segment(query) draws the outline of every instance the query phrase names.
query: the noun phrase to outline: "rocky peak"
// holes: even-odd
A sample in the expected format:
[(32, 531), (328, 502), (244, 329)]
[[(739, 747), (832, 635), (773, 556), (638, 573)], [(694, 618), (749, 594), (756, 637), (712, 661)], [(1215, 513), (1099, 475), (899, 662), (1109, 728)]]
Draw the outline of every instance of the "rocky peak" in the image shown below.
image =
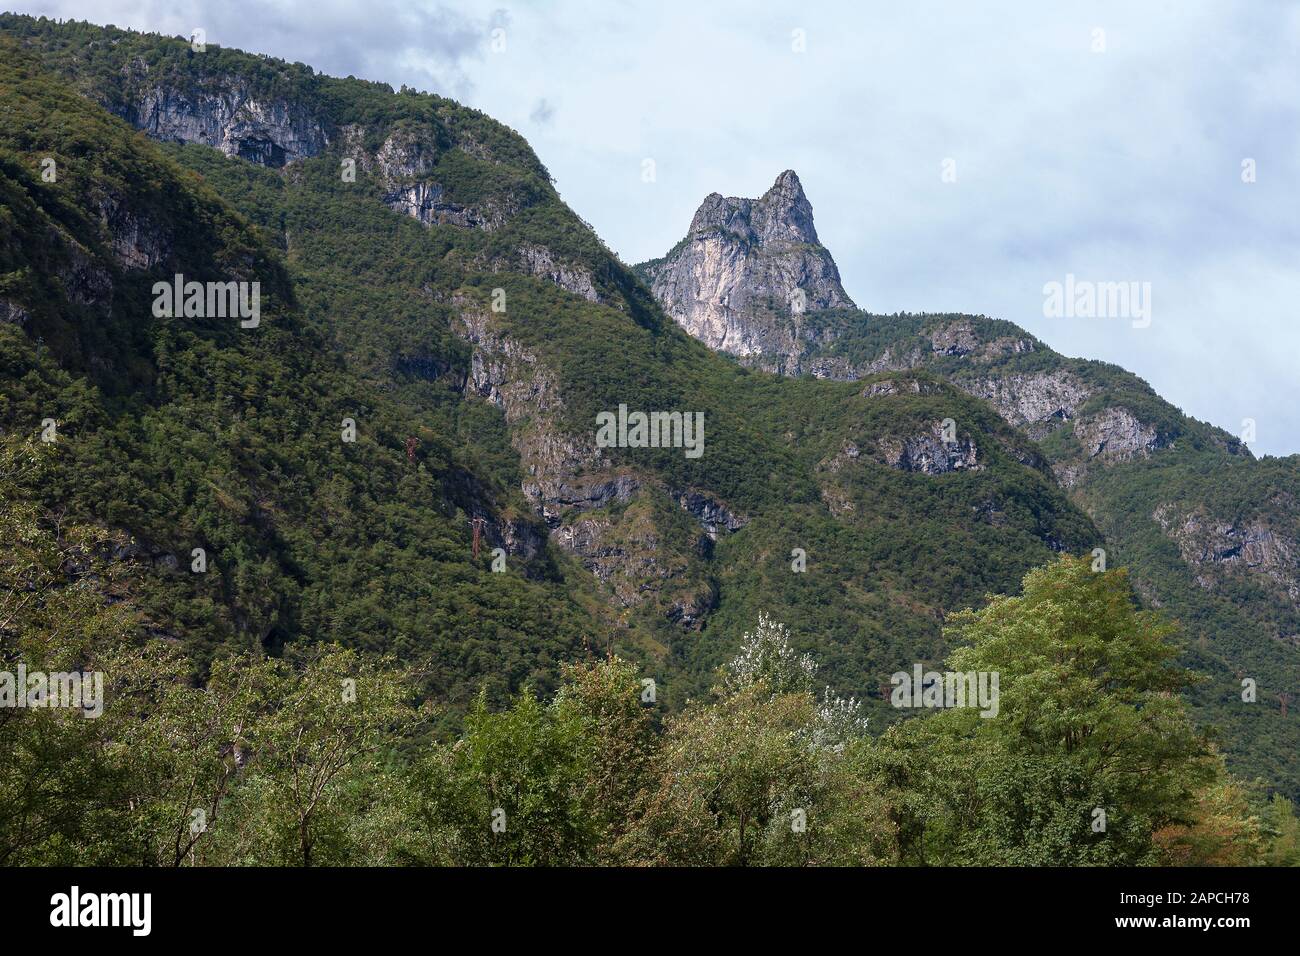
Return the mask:
[(772, 187), (758, 199), (727, 197), (714, 193), (706, 197), (694, 216), (687, 237), (664, 258), (637, 267), (665, 311), (694, 336), (715, 349), (742, 356), (758, 356), (766, 363), (774, 360), (780, 370), (796, 374), (802, 347), (797, 318), (807, 311), (854, 306), (843, 287), (832, 256), (819, 242), (810, 205), (797, 174), (789, 169), (778, 176)]
[(792, 170), (785, 170), (763, 196), (756, 200), (722, 196), (715, 192), (706, 197), (692, 220), (689, 235), (695, 237), (719, 230), (742, 237), (749, 243), (764, 246), (774, 243), (798, 243), (819, 244), (813, 220), (813, 212), (797, 174)]

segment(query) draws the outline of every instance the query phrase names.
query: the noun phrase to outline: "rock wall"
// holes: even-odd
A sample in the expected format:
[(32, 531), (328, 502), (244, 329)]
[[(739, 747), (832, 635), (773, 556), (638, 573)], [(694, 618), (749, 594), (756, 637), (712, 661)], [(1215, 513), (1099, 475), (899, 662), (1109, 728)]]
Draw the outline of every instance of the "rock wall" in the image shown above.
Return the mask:
[(694, 217), (686, 240), (663, 260), (641, 266), (641, 271), (664, 310), (687, 331), (713, 349), (741, 356), (785, 356), (782, 371), (796, 374), (803, 349), (799, 318), (808, 311), (854, 305), (841, 285), (839, 272), (829, 252), (820, 244), (813, 222), (812, 208), (794, 171), (785, 171), (760, 199), (727, 198), (715, 193), (706, 198)]

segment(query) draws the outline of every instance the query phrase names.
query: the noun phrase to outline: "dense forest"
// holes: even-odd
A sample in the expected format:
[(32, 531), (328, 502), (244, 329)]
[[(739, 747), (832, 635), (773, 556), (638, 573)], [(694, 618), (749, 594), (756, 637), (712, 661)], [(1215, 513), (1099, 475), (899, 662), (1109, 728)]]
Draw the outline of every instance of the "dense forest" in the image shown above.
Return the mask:
[[(1206, 653), (1124, 570), (1156, 547), (1101, 526), (1053, 480), (1050, 445), (1036, 443), (951, 380), (948, 368), (883, 371), (853, 382), (778, 378), (711, 352), (666, 317), (642, 283), (562, 201), (527, 142), (485, 116), (441, 97), (317, 74), (303, 65), (125, 31), (6, 15), (0, 21), (0, 671), (96, 671), (106, 677), (103, 716), (56, 709), (0, 708), (0, 862), (11, 864), (236, 865), (251, 864), (1134, 865), (1300, 863), (1291, 765), (1276, 723), (1242, 722), (1214, 735), (1235, 694), (1223, 646)], [(284, 108), (321, 141), (315, 153), (281, 164), (140, 132), (142, 103), (218, 104), (231, 92)], [(594, 416), (619, 406), (698, 410), (708, 423), (707, 452), (591, 447)], [(891, 703), (890, 676), (914, 666), (1000, 674), (999, 719), (967, 709), (913, 711)], [(261, 283), (261, 323), (156, 314), (151, 289), (175, 276)], [(972, 466), (939, 474), (896, 468), (881, 450), (951, 422)], [(908, 335), (909, 317), (895, 317), (842, 344), (858, 356)], [(434, 222), (400, 211), (404, 190), (437, 181)], [(1192, 625), (1230, 621), (1217, 603)], [(1093, 550), (1111, 548), (1110, 570), (1095, 570)]]
[(673, 714), (663, 713), (654, 685), (634, 663), (615, 657), (565, 666), (558, 692), (544, 699), (526, 687), (506, 709), (494, 710), (480, 694), (454, 742), (432, 740), (434, 705), (418, 703), (421, 676), (392, 658), (322, 644), (275, 659), (242, 655), (218, 659), (201, 688), (188, 681), (185, 658), (166, 644), (133, 640), (139, 612), (99, 597), (113, 567), (94, 558), (105, 543), (94, 528), (64, 527), (57, 536), (11, 493), (13, 473), (41, 468), (43, 453), (31, 444), (0, 456), (0, 519), (7, 542), (0, 596), (9, 652), (49, 671), (79, 667), (108, 674), (111, 705), (98, 720), (69, 709), (0, 710), (0, 861), (6, 864), (225, 865), (1189, 865), (1300, 865), (1300, 826), (1290, 801), (1235, 782), (1174, 692), (1196, 678), (1174, 664), (1169, 624), (1136, 608), (1124, 571), (1093, 572), (1090, 560), (1065, 558), (1027, 575), (1020, 594), (953, 618), (951, 669), (1000, 673), (999, 719), (985, 719), (974, 709), (941, 709), (875, 734), (857, 702), (826, 689), (813, 659), (794, 650), (782, 623), (760, 617), (706, 695)]

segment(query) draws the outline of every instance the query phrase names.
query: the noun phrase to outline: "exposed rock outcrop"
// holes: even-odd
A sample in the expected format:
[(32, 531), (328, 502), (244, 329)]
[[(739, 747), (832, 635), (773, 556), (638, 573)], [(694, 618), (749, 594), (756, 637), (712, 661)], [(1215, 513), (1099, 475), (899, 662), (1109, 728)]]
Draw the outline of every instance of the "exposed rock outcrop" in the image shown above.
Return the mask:
[(1009, 424), (1022, 429), (1033, 439), (1040, 439), (1065, 422), (1073, 419), (1077, 410), (1092, 394), (1092, 390), (1069, 372), (1043, 372), (1032, 374), (1014, 374), (961, 380), (956, 383), (965, 391), (990, 403)]
[[(660, 483), (607, 460), (594, 443), (594, 431), (588, 441), (568, 433), (557, 423), (563, 420), (564, 402), (550, 370), (534, 354), (502, 331), (491, 315), (460, 299), (458, 331), (474, 348), (465, 388), (502, 408), (525, 474), (521, 489), (550, 530), (551, 540), (574, 555), (601, 581), (624, 608), (652, 605), (682, 629), (698, 628), (717, 601), (716, 593), (699, 572), (698, 561), (720, 534), (741, 529), (748, 521), (710, 493), (696, 488), (671, 492)], [(703, 529), (694, 550), (669, 546), (656, 515), (668, 498)]]
[(719, 500), (706, 492), (693, 489), (677, 493), (676, 497), (680, 506), (696, 519), (711, 540), (716, 541), (721, 531), (733, 532), (745, 526), (749, 519), (734, 512)]
[(429, 129), (398, 128), (390, 132), (379, 148), (372, 153), (366, 146), (366, 129), (357, 125), (347, 125), (339, 129), (339, 145), (344, 158), (353, 160), (358, 168), (375, 177), (382, 190), (381, 200), (390, 208), (428, 225), (445, 225), (489, 231), (502, 227), (515, 210), (496, 202), (475, 206), (454, 201), (448, 196), (446, 187), (437, 181), (436, 164), (446, 151), (457, 149), (467, 152), (462, 145), (448, 145)]
[[(230, 156), (237, 156), (268, 167), (281, 167), (293, 161), (319, 154), (329, 142), (324, 127), (301, 105), (282, 99), (255, 96), (244, 78), (232, 75), (193, 91), (174, 84), (147, 84), (125, 104), (110, 108), (155, 139), (209, 145)], [(137, 62), (134, 72), (143, 80), (148, 81), (148, 67)]]
[(871, 398), (907, 394), (933, 394), (942, 390), (934, 383), (919, 378), (903, 376), (898, 378), (883, 378), (870, 383), (861, 392), (862, 396)]
[(170, 253), (170, 242), (161, 229), (146, 217), (137, 214), (115, 199), (106, 197), (98, 203), (101, 219), (108, 235), (114, 258), (125, 268), (135, 270), (146, 270), (165, 260)]
[(1265, 577), (1283, 590), (1292, 602), (1300, 599), (1300, 551), (1294, 535), (1280, 534), (1262, 517), (1243, 523), (1214, 517), (1201, 508), (1185, 512), (1168, 503), (1159, 506), (1152, 516), (1167, 536), (1177, 544), (1183, 560), (1196, 570), (1196, 582), (1203, 587), (1211, 590), (1219, 584), (1218, 575), (1226, 571), (1242, 571)]
[(522, 490), (551, 526), (558, 524), (564, 511), (584, 501), (591, 507), (605, 504), (619, 486), (601, 473), (607, 467), (593, 441), (582, 442), (565, 433), (556, 424), (565, 409), (551, 371), (529, 350), (496, 329), (489, 314), (461, 302), (458, 332), (474, 347), (467, 388), (501, 408), (512, 431), (512, 438), (526, 472)]
[[(558, 262), (549, 249), (538, 245), (525, 243), (519, 247), (518, 254), (520, 270), (528, 274), (551, 282), (564, 290), (581, 297), (591, 302), (600, 301), (592, 274), (586, 269)], [(494, 271), (498, 271), (500, 263), (494, 265)]]
[[(1073, 434), (1080, 448), (1080, 454), (1057, 462), (1051, 467), (1056, 478), (1063, 488), (1069, 489), (1082, 484), (1095, 467), (1106, 467), (1146, 458), (1159, 449), (1169, 445), (1169, 439), (1150, 425), (1142, 422), (1128, 409), (1121, 406), (1110, 406), (1076, 420), (1073, 425)], [(1043, 435), (1052, 429), (1039, 424)], [(1026, 429), (1033, 436), (1033, 427)]]
[(1036, 351), (1035, 341), (1026, 337), (1002, 336), (988, 340), (983, 339), (970, 321), (957, 321), (934, 328), (929, 335), (933, 353), (937, 355), (963, 357), (969, 356), (980, 361), (988, 361), (1007, 355)]
[(31, 315), (26, 309), (6, 300), (0, 299), (0, 323), (9, 323), (24, 326), (30, 321)]
[(1074, 433), (1089, 459), (1099, 459), (1107, 463), (1114, 463), (1147, 457), (1153, 451), (1166, 443), (1153, 427), (1140, 421), (1128, 409), (1121, 407), (1108, 407), (1075, 424)]
[(933, 351), (938, 354), (960, 356), (969, 354), (979, 348), (981, 342), (970, 323), (953, 323), (934, 330), (930, 335)]
[(686, 330), (712, 348), (740, 356), (769, 355), (787, 356), (785, 372), (796, 373), (803, 350), (799, 318), (808, 311), (854, 305), (841, 285), (839, 272), (829, 252), (820, 244), (813, 222), (812, 208), (794, 171), (785, 171), (761, 198), (754, 200), (710, 194), (695, 214), (687, 238), (664, 258), (639, 267), (665, 311)]
[(432, 182), (417, 182), (395, 188), (384, 194), (384, 201), (386, 205), (427, 225), (452, 225), (464, 228), (478, 228), (490, 231), (501, 224), (503, 217), (495, 213), (486, 213), (447, 200), (442, 186)]
[(907, 437), (887, 436), (877, 440), (878, 455), (884, 463), (896, 469), (934, 475), (958, 471), (982, 470), (983, 465), (979, 463), (977, 446), (968, 436), (952, 442), (943, 442), (941, 426), (937, 424), (932, 431)]
[(70, 244), (65, 247), (69, 262), (58, 274), (69, 300), (79, 305), (96, 306), (106, 306), (113, 291), (113, 283), (109, 270), (89, 255), (78, 245)]

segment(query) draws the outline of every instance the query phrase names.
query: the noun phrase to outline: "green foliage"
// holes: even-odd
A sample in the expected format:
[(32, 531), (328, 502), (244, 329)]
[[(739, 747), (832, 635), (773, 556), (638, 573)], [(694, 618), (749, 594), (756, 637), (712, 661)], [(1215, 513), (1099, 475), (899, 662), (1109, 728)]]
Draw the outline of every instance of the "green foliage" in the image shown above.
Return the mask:
[(1189, 821), (1168, 825), (1152, 834), (1160, 863), (1167, 865), (1218, 866), (1244, 866), (1263, 862), (1275, 864), (1287, 855), (1286, 837), (1275, 839), (1267, 857), (1261, 859), (1265, 842), (1259, 818), (1253, 814), (1243, 787), (1216, 768), (1220, 778), (1197, 792)]
[(96, 712), (63, 706), (0, 707), (0, 861), (12, 865), (183, 865), (187, 864), (359, 862), (376, 852), (372, 834), (363, 844), (349, 835), (374, 814), (390, 810), (392, 799), (384, 781), (389, 754), (420, 727), (425, 716), (407, 703), (415, 685), (388, 663), (337, 648), (324, 648), (296, 666), (256, 657), (226, 658), (215, 663), (204, 687), (189, 683), (186, 661), (161, 641), (138, 642), (140, 619), (127, 602), (104, 600), (116, 590), (120, 569), (103, 554), (117, 544), (93, 528), (63, 523), (52, 526), (12, 496), (16, 470), (37, 469), (51, 453), (8, 441), (0, 447), (0, 538), (7, 543), (0, 561), (0, 672), (97, 674), (103, 685)]
[(817, 714), (814, 699), (808, 694), (774, 694), (762, 683), (671, 718), (657, 765), (658, 782), (647, 791), (637, 809), (637, 821), (618, 847), (630, 863), (656, 865), (737, 865), (878, 864), (891, 858), (892, 839), (883, 800), (868, 780), (854, 773), (841, 752), (825, 751), (814, 743)]
[(1264, 859), (1265, 864), (1273, 866), (1300, 866), (1300, 823), (1295, 814), (1294, 805), (1280, 794), (1274, 793), (1267, 807), (1263, 821), (1264, 832), (1268, 839), (1268, 847)]
[[(510, 575), (496, 575), (470, 554), (468, 515), (499, 512), (525, 527), (517, 489), (517, 459), (506, 459), (500, 423), (488, 419), (483, 450), (464, 457), (456, 446), (466, 429), (484, 423), (483, 414), (425, 416), (347, 369), (326, 332), (306, 320), (282, 265), (257, 232), (198, 179), (162, 157), (157, 148), (37, 70), (28, 57), (14, 49), (0, 70), (6, 106), (16, 121), (0, 132), (0, 160), (8, 164), (3, 240), (6, 287), (30, 317), (23, 326), (1, 325), (0, 428), (34, 436), (45, 418), (58, 420), (59, 439), (42, 480), (27, 482), (27, 492), (39, 506), (129, 534), (117, 555), (153, 631), (179, 636), (201, 674), (219, 654), (322, 641), (399, 654), (422, 667), (426, 693), (445, 696), (453, 720), (485, 680), (497, 702), (527, 681), (553, 688), (559, 661), (579, 655), (591, 618), (577, 603), (553, 554), (545, 548)], [(234, 275), (263, 282), (262, 325), (249, 331), (223, 319), (169, 320), (152, 316), (151, 284), (176, 272), (201, 279)], [(154, 238), (166, 257), (148, 269), (122, 264), (98, 209), (110, 200), (116, 215), (133, 217), (146, 248)], [(38, 160), (47, 153), (60, 159), (56, 182), (41, 181)], [(340, 442), (340, 422), (347, 416), (359, 422), (357, 443)], [(197, 547), (208, 554), (208, 572), (190, 573), (190, 554)], [(406, 461), (405, 440), (414, 434), (420, 441), (416, 463)], [(303, 299), (315, 304), (315, 288), (305, 284)]]
[[(1154, 832), (1189, 818), (1197, 793), (1217, 779), (1208, 743), (1196, 733), (1176, 692), (1194, 678), (1173, 664), (1172, 628), (1153, 614), (1137, 610), (1124, 571), (1093, 573), (1089, 560), (1064, 559), (1026, 575), (1022, 596), (995, 598), (986, 608), (954, 617), (951, 637), (960, 644), (947, 662), (951, 671), (998, 673), (1001, 700), (995, 717), (973, 708), (950, 709), (891, 729), (881, 743), (904, 756), (889, 763), (896, 787), (921, 790), (927, 798), (907, 810), (905, 854), (918, 862), (1014, 865), (1139, 865), (1155, 861)], [(1104, 831), (1094, 827), (1104, 813)]]
[(595, 839), (595, 820), (582, 797), (587, 753), (583, 743), (585, 726), (576, 713), (563, 706), (545, 706), (525, 691), (508, 712), (490, 714), (482, 697), (467, 717), (465, 735), (456, 745), (433, 755), (420, 782), (422, 819), (438, 840), (438, 853), (430, 862), (476, 865), (563, 865), (583, 862)]
[[(344, 864), (378, 856), (375, 838), (381, 827), (368, 824), (375, 815), (383, 819), (392, 812), (388, 805), (401, 791), (402, 780), (393, 773), (394, 749), (417, 733), (424, 715), (410, 705), (413, 682), (390, 662), (360, 656), (356, 651), (327, 647), (313, 651), (301, 666), (293, 669), (280, 662), (269, 662), (258, 668), (220, 668), (208, 688), (254, 684), (264, 707), (247, 726), (240, 724), (236, 747), (246, 747), (253, 759), (242, 771), (239, 789), (213, 812), (220, 826), (204, 851), (204, 862), (266, 862), (297, 866)], [(359, 827), (371, 838), (360, 843), (354, 831)]]
[[(547, 704), (525, 691), (508, 710), (493, 713), (480, 695), (459, 741), (438, 744), (425, 733), (429, 714), (411, 704), (417, 676), (360, 652), (324, 646), (292, 662), (250, 658), (218, 660), (203, 688), (188, 683), (180, 659), (155, 641), (141, 648), (130, 640), (138, 621), (124, 602), (107, 603), (98, 589), (112, 568), (97, 557), (95, 535), (73, 525), (51, 530), (1, 492), (0, 529), (15, 543), (0, 566), (0, 632), (3, 665), (101, 669), (108, 679), (101, 718), (57, 708), (0, 709), (0, 859), (12, 864), (314, 865), (419, 863), (449, 865), (671, 864), (720, 865), (1175, 863), (1294, 863), (1296, 826), (1289, 802), (1275, 797), (1262, 824), (1187, 720), (1173, 690), (1189, 678), (1172, 664), (1167, 625), (1134, 609), (1122, 574), (1092, 574), (1083, 562), (1063, 561), (1028, 575), (1022, 598), (1000, 598), (954, 625), (968, 645), (953, 653), (952, 666), (998, 670), (1004, 691), (998, 716), (987, 721), (967, 710), (947, 710), (896, 726), (877, 741), (865, 735), (852, 703), (811, 695), (813, 663), (794, 654), (783, 627), (762, 620), (708, 700), (690, 704), (657, 734), (639, 669), (619, 659), (566, 669), (562, 690)], [(0, 491), (11, 486), (13, 464), (35, 453), (31, 445), (0, 454)], [(1109, 810), (1104, 834), (1089, 828), (1095, 806)]]
[[(1191, 584), (1172, 543), (1152, 531), (1151, 512), (1171, 495), (1248, 517), (1288, 466), (1256, 467), (1220, 432), (1184, 418), (1122, 369), (1064, 359), (1041, 347), (992, 354), (981, 368), (1000, 373), (1068, 369), (1099, 390), (1086, 410), (1120, 404), (1157, 430), (1170, 455), (1092, 474), (1076, 493), (1101, 528), (1066, 498), (1048, 469), (1081, 453), (1068, 425), (1036, 447), (959, 387), (973, 374), (960, 357), (935, 354), (926, 333), (957, 316), (873, 317), (841, 311), (805, 317), (838, 333), (833, 352), (858, 364), (922, 350), (930, 369), (843, 383), (762, 375), (706, 350), (661, 313), (642, 284), (557, 197), (542, 166), (519, 135), (454, 102), (214, 47), (195, 57), (181, 40), (1, 15), (0, 297), (26, 317), (0, 326), (0, 428), (17, 437), (0, 460), (3, 660), (104, 667), (116, 704), (99, 722), (58, 711), (0, 712), (10, 770), (0, 776), (0, 854), (15, 862), (274, 864), (843, 863), (1250, 862), (1258, 836), (1289, 860), (1292, 828), (1280, 808), (1258, 826), (1182, 709), (1167, 627), (1135, 611), (1121, 576), (1091, 576), (1069, 561), (1025, 578), (1025, 593), (941, 627), (946, 614), (1016, 590), (1032, 567), (1103, 542), (1215, 646), (1188, 655), (1216, 678), (1189, 691), (1199, 713), (1229, 720), (1231, 760), (1294, 780), (1291, 737), (1221, 705), (1231, 660), (1276, 675), (1282, 653), (1251, 629), (1295, 633), (1294, 612), (1241, 581), (1212, 596)], [(641, 483), (640, 497), (583, 515), (618, 523), (610, 542), (672, 578), (637, 611), (614, 606), (614, 589), (547, 543), (518, 450), (534, 424), (577, 444), (591, 439), (595, 413), (619, 406), (704, 412), (708, 454), (693, 460), (672, 449), (608, 450), (614, 468)], [(302, 111), (333, 143), (323, 154), (274, 171), (194, 145), (154, 145), (70, 90), (65, 79), (127, 121), (145, 83), (209, 93), (233, 82)], [(1004, 672), (1004, 716), (987, 722), (958, 711), (908, 720), (876, 742), (863, 735), (858, 701), (898, 668), (942, 659), (951, 640), (970, 643), (952, 661)], [(428, 147), (449, 201), (503, 213), (493, 231), (417, 223), (385, 207), (380, 183), (363, 166), (354, 185), (337, 176), (345, 126), (373, 153), (395, 131)], [(535, 359), (557, 408), (517, 422), (474, 393), (462, 317), (476, 314)], [(178, 271), (195, 278), (257, 278), (264, 286), (262, 327), (153, 318), (150, 288)], [(922, 435), (949, 416), (978, 451), (979, 469), (931, 476), (888, 466), (880, 443)], [(762, 610), (783, 622), (779, 659), (819, 659), (820, 699), (809, 674), (785, 682), (768, 659), (712, 687)], [(499, 575), (469, 552), (471, 514), (528, 542)], [(524, 272), (525, 245), (592, 277), (595, 303)], [(685, 490), (707, 492), (745, 522), (714, 541), (676, 501)], [(668, 617), (683, 595), (710, 605), (702, 630), (684, 630)], [(874, 698), (861, 702), (875, 729), (903, 716)], [(23, 441), (55, 417), (60, 440), (41, 451)], [(1014, 325), (979, 319), (981, 338), (1026, 338)], [(643, 672), (656, 677), (666, 717), (641, 700)], [(1104, 842), (1087, 828), (1095, 806), (1115, 807)], [(587, 665), (594, 642), (635, 660)], [(207, 574), (187, 570), (194, 547), (208, 552)], [(343, 417), (358, 421), (357, 443), (338, 440)], [(791, 572), (791, 548), (807, 550), (808, 572)], [(42, 157), (57, 159), (57, 182), (40, 179)], [(487, 307), (499, 287), (510, 303), (501, 315)], [(120, 247), (134, 233), (144, 262)]]
[[(1110, 563), (1127, 565), (1142, 596), (1177, 616), (1187, 641), (1183, 662), (1211, 678), (1188, 694), (1197, 720), (1220, 731), (1230, 768), (1247, 776), (1262, 776), (1294, 798), (1300, 774), (1300, 726), (1283, 719), (1276, 694), (1289, 692), (1300, 683), (1300, 667), (1290, 649), (1290, 637), (1300, 631), (1300, 611), (1285, 586), (1225, 563), (1209, 570), (1190, 561), (1154, 515), (1162, 512), (1175, 528), (1187, 515), (1240, 531), (1260, 526), (1285, 539), (1297, 533), (1296, 500), (1300, 500), (1298, 458), (1254, 460), (1236, 436), (1185, 415), (1157, 395), (1147, 382), (1113, 364), (1063, 357), (1009, 322), (960, 314), (876, 315), (840, 308), (803, 316), (804, 335), (810, 344), (804, 358), (834, 357), (857, 369), (915, 367), (981, 394), (991, 380), (1015, 385), (1017, 377), (1047, 374), (1058, 381), (1073, 379), (1091, 393), (1066, 422), (1031, 426), (1038, 452), (1064, 474), (1073, 474), (1071, 498), (1085, 510), (1104, 538)], [(1156, 435), (1157, 451), (1150, 456), (1112, 464), (1097, 463), (1075, 432), (1077, 424), (1106, 409), (1123, 409)], [(1251, 674), (1269, 687), (1260, 706), (1240, 707), (1240, 679)], [(970, 330), (957, 348), (938, 347), (932, 336), (955, 325)], [(1003, 585), (991, 582), (985, 590), (1002, 590)]]

